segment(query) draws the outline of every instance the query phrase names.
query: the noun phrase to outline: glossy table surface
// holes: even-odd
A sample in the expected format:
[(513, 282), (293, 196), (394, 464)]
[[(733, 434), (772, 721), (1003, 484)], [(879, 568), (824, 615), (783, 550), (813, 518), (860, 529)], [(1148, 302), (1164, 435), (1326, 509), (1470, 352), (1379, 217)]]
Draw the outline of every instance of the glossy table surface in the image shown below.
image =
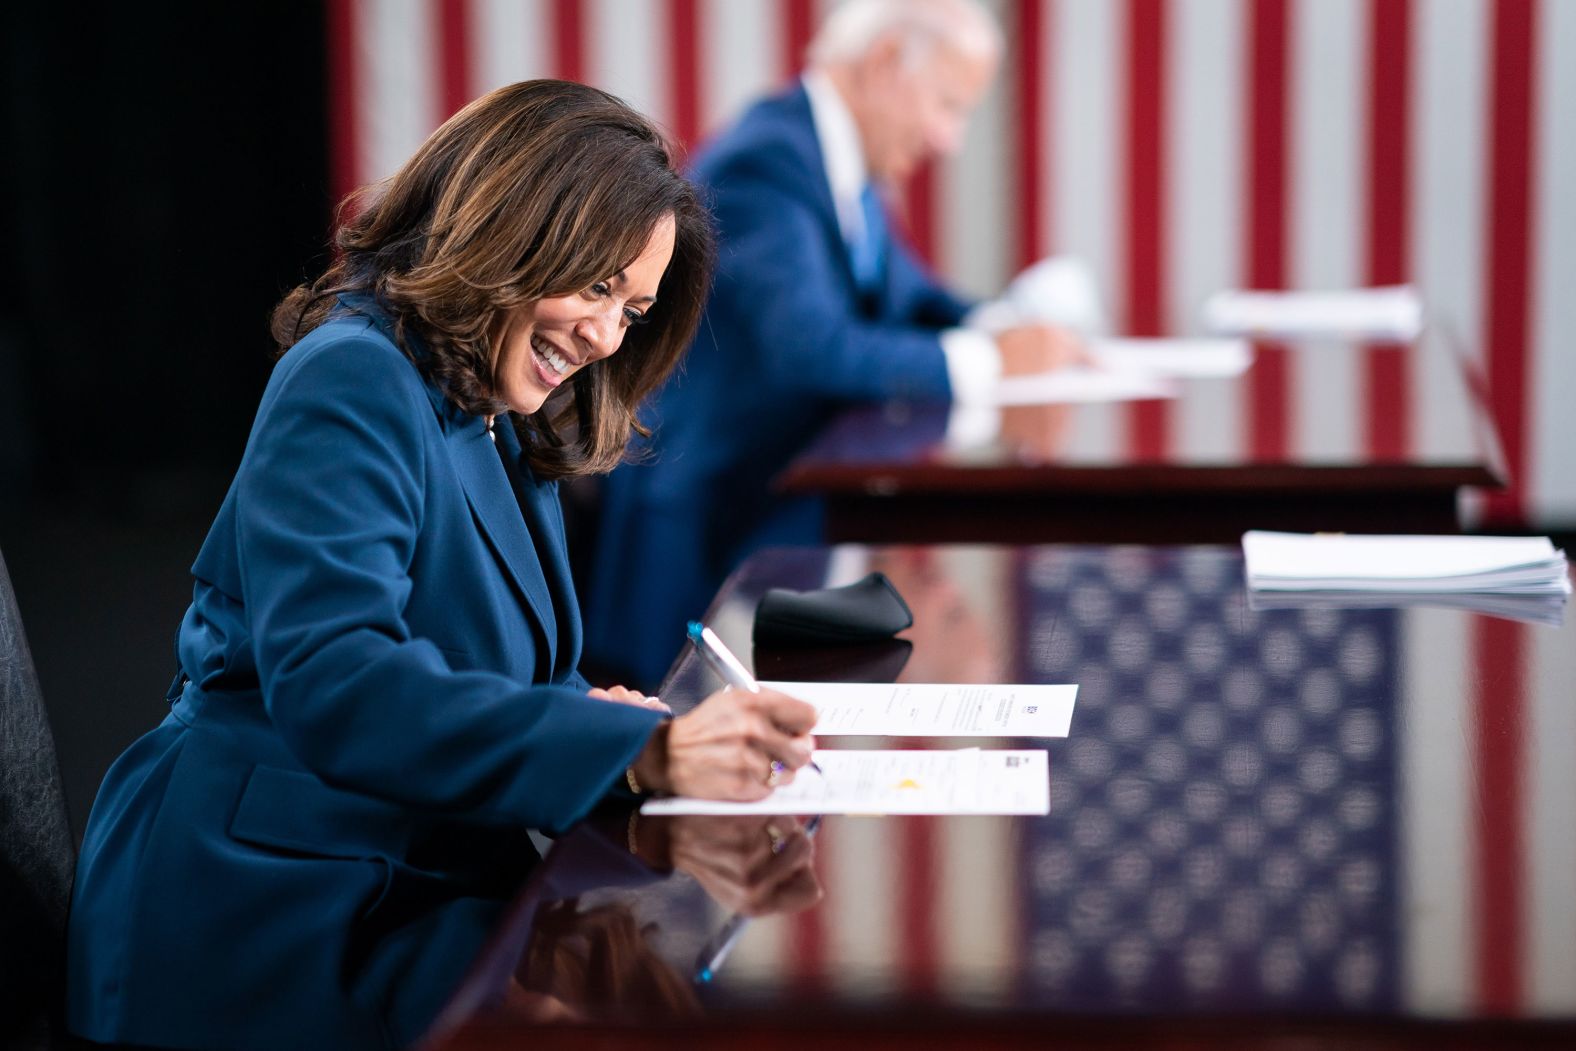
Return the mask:
[[(1252, 365), (1238, 377), (1181, 380), (1177, 399), (996, 408), (926, 404), (871, 405), (849, 408), (791, 463), (776, 483), (782, 492), (826, 499), (828, 539), (888, 542), (1045, 541), (1227, 542), (1248, 528), (1440, 531), (1456, 528), (1456, 493), (1462, 486), (1499, 487), (1507, 481), (1504, 460), (1475, 368), (1454, 333), (1441, 326), (1408, 343), (1374, 344), (1327, 340), (1255, 345)], [(1390, 407), (1370, 404), (1388, 377), (1406, 377), (1414, 394)]]
[[(1235, 547), (849, 548), (768, 551), (747, 562), (721, 592), (707, 620), (763, 677), (1078, 683), (1070, 737), (1037, 742), (925, 741), (928, 746), (1046, 746), (1050, 760), (1051, 813), (1037, 818), (826, 817), (813, 832), (791, 819), (653, 818), (605, 815), (558, 842), (496, 927), (431, 1039), (449, 1047), (673, 1045), (778, 1046), (807, 1039), (837, 1046), (952, 1046), (987, 1035), (1007, 1047), (1059, 1040), (1098, 1046), (1456, 1046), (1572, 1046), (1576, 1019), (1576, 623), (1536, 624), (1444, 608), (1257, 608), (1244, 589)], [(851, 581), (873, 568), (887, 572), (915, 612), (904, 642), (852, 649), (751, 654), (753, 608), (767, 586), (806, 588)], [(715, 687), (707, 671), (687, 655), (672, 669), (664, 697), (681, 710)]]

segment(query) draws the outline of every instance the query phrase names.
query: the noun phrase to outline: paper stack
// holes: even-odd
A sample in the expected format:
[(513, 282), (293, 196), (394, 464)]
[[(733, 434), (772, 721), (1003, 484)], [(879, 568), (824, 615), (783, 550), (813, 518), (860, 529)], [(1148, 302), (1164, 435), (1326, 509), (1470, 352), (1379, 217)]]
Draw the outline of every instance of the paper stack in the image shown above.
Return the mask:
[(1303, 534), (1250, 531), (1242, 537), (1249, 585), (1259, 608), (1280, 605), (1323, 605), (1320, 600), (1348, 596), (1358, 605), (1441, 605), (1530, 620), (1557, 622), (1571, 588), (1565, 554), (1544, 537), (1530, 537)]
[(992, 387), (978, 392), (960, 392), (958, 400), (974, 405), (1006, 406), (1079, 403), (1174, 398), (1182, 393), (1176, 379), (1227, 378), (1242, 374), (1253, 361), (1252, 347), (1246, 340), (1221, 338), (1097, 338), (1086, 341), (1093, 364), (1064, 367), (1050, 372), (1004, 377)]
[(1267, 338), (1331, 337), (1382, 340), (1412, 340), (1422, 330), (1423, 316), (1421, 301), (1411, 286), (1391, 286), (1337, 291), (1221, 291), (1210, 297), (1204, 305), (1205, 328), (1214, 334)]

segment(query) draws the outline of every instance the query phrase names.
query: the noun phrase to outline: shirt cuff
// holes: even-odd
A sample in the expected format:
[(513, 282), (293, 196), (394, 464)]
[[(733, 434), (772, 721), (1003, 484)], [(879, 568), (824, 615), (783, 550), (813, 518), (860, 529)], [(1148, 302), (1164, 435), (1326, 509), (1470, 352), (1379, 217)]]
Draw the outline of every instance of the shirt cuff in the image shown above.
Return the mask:
[(1003, 369), (1000, 355), (993, 339), (983, 332), (962, 328), (950, 328), (942, 331), (939, 336), (953, 399), (959, 402), (976, 402), (987, 400), (1000, 381)]

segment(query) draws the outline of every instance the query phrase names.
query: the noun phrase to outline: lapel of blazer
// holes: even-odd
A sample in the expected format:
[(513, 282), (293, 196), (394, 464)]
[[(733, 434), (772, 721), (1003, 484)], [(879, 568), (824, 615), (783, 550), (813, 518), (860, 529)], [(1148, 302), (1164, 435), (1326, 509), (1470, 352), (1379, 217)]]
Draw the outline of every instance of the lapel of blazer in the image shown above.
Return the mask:
[(499, 445), (517, 466), (517, 473), (524, 485), (518, 500), (527, 527), (534, 540), (533, 548), (541, 564), (551, 599), (549, 613), (553, 618), (556, 638), (556, 654), (551, 654), (550, 666), (555, 679), (565, 673), (577, 659), (579, 644), (579, 617), (573, 582), (567, 558), (567, 544), (557, 503), (557, 487), (537, 483), (529, 467), (522, 462), (522, 448), (511, 420), (500, 420), (496, 428)]
[[(450, 414), (448, 438), (452, 459), (477, 523), (540, 627), (546, 646), (546, 668), (554, 667), (557, 629), (544, 568), (492, 440), (487, 435), (485, 423), (478, 417), (465, 417), (461, 424), (458, 412)], [(501, 432), (509, 424), (501, 420), (497, 428)]]
[(857, 300), (862, 298), (843, 237), (826, 171), (823, 149), (816, 132), (808, 92), (800, 82), (782, 97), (784, 115), (794, 129), (793, 139), (797, 144), (802, 163), (807, 167), (805, 185), (813, 188), (814, 203), (830, 243), (837, 246), (841, 273), (851, 295)]
[[(556, 667), (557, 625), (547, 576), (531, 534), (540, 530), (535, 523), (528, 527), (483, 419), (461, 412), (430, 379), (424, 385), (469, 504), (479, 528), (512, 581), (529, 614), (533, 616), (547, 656), (542, 666), (551, 672)], [(387, 315), (369, 294), (343, 294), (338, 297), (344, 306), (362, 315), (389, 340), (394, 343), (393, 329)], [(497, 427), (499, 432), (518, 457), (519, 447), (506, 420)], [(567, 578), (567, 564), (560, 567), (556, 555), (551, 569)], [(426, 351), (414, 334), (407, 335), (419, 354)], [(572, 590), (558, 589), (573, 603)]]

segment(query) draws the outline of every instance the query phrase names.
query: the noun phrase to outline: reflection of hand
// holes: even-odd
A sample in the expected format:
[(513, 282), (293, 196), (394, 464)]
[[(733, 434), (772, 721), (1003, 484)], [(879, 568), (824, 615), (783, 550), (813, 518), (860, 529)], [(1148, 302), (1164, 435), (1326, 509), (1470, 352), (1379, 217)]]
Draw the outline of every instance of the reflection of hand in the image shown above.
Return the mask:
[(633, 766), (637, 780), (645, 789), (699, 798), (734, 801), (756, 801), (770, 794), (773, 786), (790, 783), (795, 772), (809, 761), (815, 743), (809, 732), (816, 720), (816, 711), (811, 705), (775, 691), (763, 690), (758, 693), (726, 689), (711, 695), (693, 710), (657, 728)]
[(1055, 459), (1065, 448), (1074, 406), (1063, 404), (1002, 407), (1000, 421), (1000, 434), (1003, 445), (1020, 460), (1030, 463), (1042, 463)]
[(641, 821), (664, 821), (673, 866), (692, 875), (708, 894), (726, 909), (748, 916), (800, 911), (816, 903), (823, 896), (813, 868), (813, 841), (797, 820), (786, 816), (717, 816), (677, 815)]
[(670, 708), (655, 696), (648, 696), (620, 685), (606, 688), (592, 688), (587, 693), (591, 698), (666, 712), (671, 712)]
[(1075, 364), (1089, 364), (1091, 359), (1081, 339), (1071, 330), (1044, 324), (1028, 324), (1002, 330), (994, 336), (1001, 357), (1004, 375), (1010, 376), (1042, 373)]
[(534, 1024), (570, 1023), (583, 1020), (581, 1013), (559, 998), (546, 993), (529, 990), (523, 987), (516, 976), (511, 977), (505, 989), (502, 1010), (515, 1017)]

